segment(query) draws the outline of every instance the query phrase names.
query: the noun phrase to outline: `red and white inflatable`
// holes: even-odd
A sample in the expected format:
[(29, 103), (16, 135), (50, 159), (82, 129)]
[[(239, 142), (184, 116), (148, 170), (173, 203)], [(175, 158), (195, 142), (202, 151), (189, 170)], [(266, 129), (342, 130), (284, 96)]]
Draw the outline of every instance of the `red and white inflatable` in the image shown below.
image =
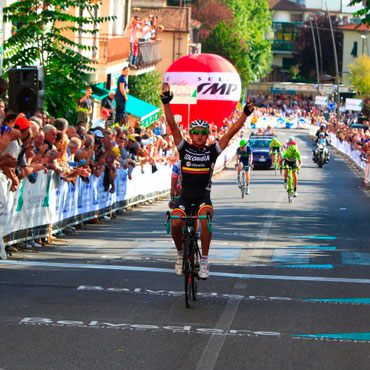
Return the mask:
[[(181, 115), (181, 124), (186, 128), (190, 122), (196, 119), (202, 119), (206, 121), (210, 124), (214, 123), (217, 127), (221, 127), (225, 118), (229, 117), (234, 110), (241, 97), (241, 81), (238, 73), (234, 66), (226, 59), (218, 55), (202, 53), (203, 54), (195, 54), (183, 57), (175, 61), (169, 68), (165, 74), (163, 82), (172, 85), (190, 85), (197, 86), (197, 104), (191, 104), (190, 107), (186, 104), (170, 104), (174, 115)], [(187, 116), (190, 110), (190, 117)]]

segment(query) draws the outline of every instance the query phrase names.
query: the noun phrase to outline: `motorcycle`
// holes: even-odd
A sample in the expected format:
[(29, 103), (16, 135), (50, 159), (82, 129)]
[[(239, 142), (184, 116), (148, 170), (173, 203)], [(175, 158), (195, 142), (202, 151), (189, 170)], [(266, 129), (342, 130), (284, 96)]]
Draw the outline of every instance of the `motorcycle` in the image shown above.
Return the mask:
[(317, 145), (315, 153), (315, 161), (321, 169), (323, 166), (323, 165), (329, 162), (329, 157), (330, 155), (328, 150), (326, 146), (326, 140), (324, 139), (319, 139), (317, 143)]

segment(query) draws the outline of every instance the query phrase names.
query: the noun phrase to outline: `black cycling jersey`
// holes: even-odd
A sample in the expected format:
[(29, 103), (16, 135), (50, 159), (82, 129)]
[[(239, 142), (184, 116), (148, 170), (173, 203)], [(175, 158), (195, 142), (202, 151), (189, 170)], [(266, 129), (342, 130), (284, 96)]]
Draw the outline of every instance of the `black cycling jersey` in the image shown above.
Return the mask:
[(216, 159), (222, 151), (218, 142), (209, 146), (205, 146), (201, 148), (190, 144), (183, 139), (177, 147), (180, 155), (182, 176), (182, 188), (186, 191), (195, 189), (199, 191), (210, 191), (211, 187), (211, 179)]
[(240, 147), (237, 149), (236, 154), (239, 155), (239, 162), (243, 164), (245, 166), (249, 166), (249, 162), (250, 156), (252, 153), (251, 148), (250, 146), (246, 146), (246, 148), (243, 152)]

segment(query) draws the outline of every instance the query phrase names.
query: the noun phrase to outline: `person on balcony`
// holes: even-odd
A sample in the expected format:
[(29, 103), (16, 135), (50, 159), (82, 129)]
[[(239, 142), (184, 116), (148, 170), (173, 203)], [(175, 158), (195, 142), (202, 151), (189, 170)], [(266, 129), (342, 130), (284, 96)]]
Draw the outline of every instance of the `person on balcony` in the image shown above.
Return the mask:
[(138, 42), (137, 38), (139, 33), (141, 32), (142, 28), (141, 24), (139, 22), (139, 18), (140, 17), (136, 16), (132, 18), (125, 31), (125, 35), (129, 35), (130, 41), (129, 66), (132, 67), (136, 66), (138, 59)]

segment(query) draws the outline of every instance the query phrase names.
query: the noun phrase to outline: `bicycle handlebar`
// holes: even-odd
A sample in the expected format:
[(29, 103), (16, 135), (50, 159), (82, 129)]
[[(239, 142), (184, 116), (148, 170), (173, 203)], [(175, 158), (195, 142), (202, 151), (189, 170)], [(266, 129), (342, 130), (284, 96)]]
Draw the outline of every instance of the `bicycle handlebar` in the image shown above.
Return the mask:
[(201, 215), (191, 216), (174, 215), (170, 215), (169, 219), (208, 219), (208, 216)]
[(171, 222), (170, 224), (170, 219), (180, 219), (184, 220), (191, 219), (207, 219), (207, 227), (210, 233), (212, 233), (211, 220), (210, 212), (206, 215), (186, 216), (188, 215), (172, 215), (168, 212), (167, 211), (166, 218), (166, 230), (168, 234), (170, 232)]

